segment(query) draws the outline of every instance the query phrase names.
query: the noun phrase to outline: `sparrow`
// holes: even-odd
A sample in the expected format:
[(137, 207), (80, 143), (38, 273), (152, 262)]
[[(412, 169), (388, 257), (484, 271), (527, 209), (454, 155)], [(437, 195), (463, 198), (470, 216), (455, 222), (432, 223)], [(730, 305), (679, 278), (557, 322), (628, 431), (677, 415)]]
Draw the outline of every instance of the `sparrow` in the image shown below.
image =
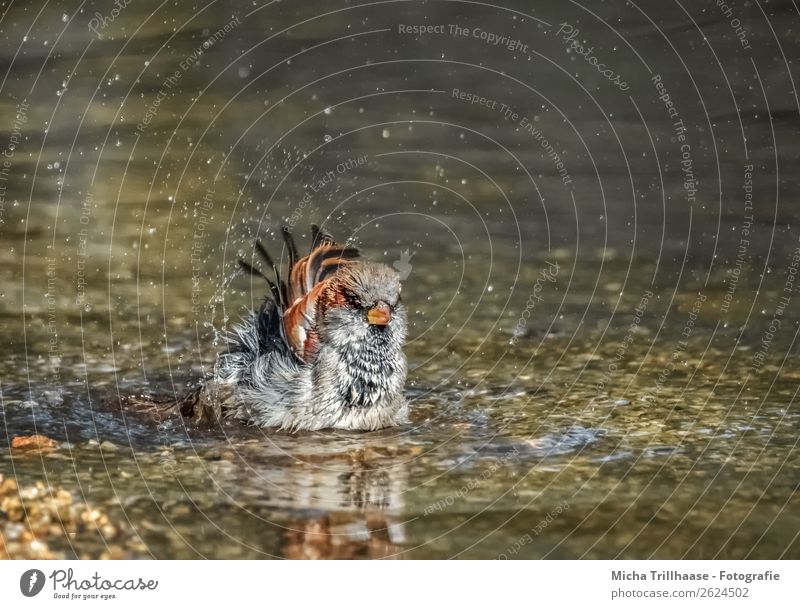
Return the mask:
[(296, 431), (329, 429), (372, 430), (408, 423), (408, 405), (403, 393), (408, 364), (402, 349), (407, 335), (407, 312), (401, 300), (401, 282), (397, 272), (383, 264), (363, 260), (356, 248), (340, 244), (314, 224), (309, 254), (300, 258), (289, 228), (281, 228), (288, 253), (288, 273), (284, 281), (278, 266), (259, 240), (254, 247), (274, 275), (274, 280), (245, 260), (239, 260), (240, 269), (267, 282), (269, 289), (262, 305), (224, 335), (225, 348), (216, 358), (213, 375), (175, 405), (182, 415), (196, 420), (233, 418), (252, 425)]

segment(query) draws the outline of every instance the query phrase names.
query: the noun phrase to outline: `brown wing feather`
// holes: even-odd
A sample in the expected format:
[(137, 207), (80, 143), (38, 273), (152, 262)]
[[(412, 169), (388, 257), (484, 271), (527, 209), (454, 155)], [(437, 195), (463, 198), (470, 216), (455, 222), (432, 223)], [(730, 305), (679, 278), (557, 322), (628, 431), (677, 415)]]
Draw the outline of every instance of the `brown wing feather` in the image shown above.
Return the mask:
[[(349, 248), (333, 243), (320, 245), (305, 258), (306, 264), (297, 270), (303, 274), (298, 277), (298, 285), (302, 286), (304, 293), (310, 292), (316, 284), (320, 282), (340, 265), (347, 263), (347, 261), (358, 257), (358, 250), (354, 248)], [(296, 266), (301, 267), (299, 262)]]
[[(356, 248), (348, 247), (335, 243), (330, 235), (320, 231), (315, 225), (312, 229), (312, 242), (313, 248), (308, 255), (296, 261), (290, 268), (288, 286), (288, 307), (284, 312), (283, 319), (286, 335), (290, 346), (298, 356), (305, 361), (310, 361), (315, 357), (318, 348), (316, 326), (317, 299), (323, 294), (328, 281), (338, 268), (358, 257), (359, 253)], [(288, 231), (284, 231), (284, 236), (288, 236)], [(289, 234), (287, 241), (291, 238)]]

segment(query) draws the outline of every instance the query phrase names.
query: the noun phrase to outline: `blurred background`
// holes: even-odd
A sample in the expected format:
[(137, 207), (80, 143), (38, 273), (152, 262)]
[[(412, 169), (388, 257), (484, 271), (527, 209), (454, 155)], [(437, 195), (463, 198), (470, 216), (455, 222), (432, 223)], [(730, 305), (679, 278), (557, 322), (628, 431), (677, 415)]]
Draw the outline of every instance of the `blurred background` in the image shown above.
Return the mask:
[[(800, 300), (794, 285), (800, 258), (797, 66), (800, 15), (795, 2), (475, 2), (460, 1), (160, 3), (148, 0), (108, 2), (1, 2), (0, 9), (0, 398), (2, 402), (0, 556), (161, 557), (759, 557), (799, 557), (797, 340)], [(263, 300), (265, 285), (236, 271), (236, 258), (251, 259), (257, 237), (283, 258), (279, 227), (289, 225), (303, 248), (313, 221), (402, 273), (411, 326), (408, 348), (413, 426), (374, 434), (287, 435), (227, 426), (188, 431), (180, 421), (154, 422), (118, 407), (119, 395), (179, 395), (210, 370), (222, 331)], [(51, 441), (23, 445), (34, 432)]]

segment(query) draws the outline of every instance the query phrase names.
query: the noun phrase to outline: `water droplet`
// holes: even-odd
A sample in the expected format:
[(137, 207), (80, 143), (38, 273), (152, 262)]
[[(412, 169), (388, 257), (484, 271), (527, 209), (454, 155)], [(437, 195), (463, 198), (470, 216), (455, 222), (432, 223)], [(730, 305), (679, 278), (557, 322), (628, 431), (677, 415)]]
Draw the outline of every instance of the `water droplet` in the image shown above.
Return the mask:
[(324, 114), (329, 115), (333, 112), (332, 107), (329, 106), (324, 109)]
[(390, 136), (390, 131), (388, 128), (384, 128), (382, 131), (382, 136), (384, 139), (388, 139)]

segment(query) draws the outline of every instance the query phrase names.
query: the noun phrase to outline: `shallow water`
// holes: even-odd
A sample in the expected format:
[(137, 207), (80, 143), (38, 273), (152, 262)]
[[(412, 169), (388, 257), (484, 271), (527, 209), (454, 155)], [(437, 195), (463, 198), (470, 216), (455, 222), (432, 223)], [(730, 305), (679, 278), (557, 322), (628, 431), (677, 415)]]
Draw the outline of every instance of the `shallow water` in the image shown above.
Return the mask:
[[(6, 153), (0, 233), (1, 472), (26, 486), (42, 480), (107, 513), (120, 527), (112, 540), (92, 526), (44, 541), (67, 556), (153, 557), (632, 558), (800, 558), (797, 340), (800, 300), (791, 280), (797, 272), (797, 97), (787, 58), (796, 57), (799, 16), (792, 2), (735, 8), (747, 30), (748, 50), (717, 8), (585, 6), (390, 2), (378, 5), (237, 3), (158, 10), (133, 2), (108, 21), (113, 5), (95, 8), (108, 22), (88, 28), (95, 11), (31, 4), (9, 6), (0, 22), (0, 145)], [(407, 275), (403, 292), (411, 322), (409, 343), (411, 426), (371, 433), (278, 433), (226, 424), (217, 429), (186, 429), (181, 421), (156, 422), (116, 406), (119, 395), (181, 393), (213, 365), (218, 333), (263, 299), (264, 285), (235, 273), (238, 256), (251, 257), (257, 236), (279, 252), (275, 230), (288, 221), (304, 243), (312, 221)], [(604, 78), (556, 32), (566, 23), (629, 85), (626, 91)], [(36, 432), (58, 440), (61, 446), (45, 453), (11, 451), (11, 438)], [(451, 23), (521, 41), (513, 51), (474, 35), (449, 35)], [(399, 24), (444, 24), (444, 34), (401, 34)], [(671, 116), (654, 81), (659, 74), (679, 114)], [(460, 99), (454, 89), (497, 101), (494, 108)], [(567, 171), (564, 177), (536, 133), (550, 141)]]

